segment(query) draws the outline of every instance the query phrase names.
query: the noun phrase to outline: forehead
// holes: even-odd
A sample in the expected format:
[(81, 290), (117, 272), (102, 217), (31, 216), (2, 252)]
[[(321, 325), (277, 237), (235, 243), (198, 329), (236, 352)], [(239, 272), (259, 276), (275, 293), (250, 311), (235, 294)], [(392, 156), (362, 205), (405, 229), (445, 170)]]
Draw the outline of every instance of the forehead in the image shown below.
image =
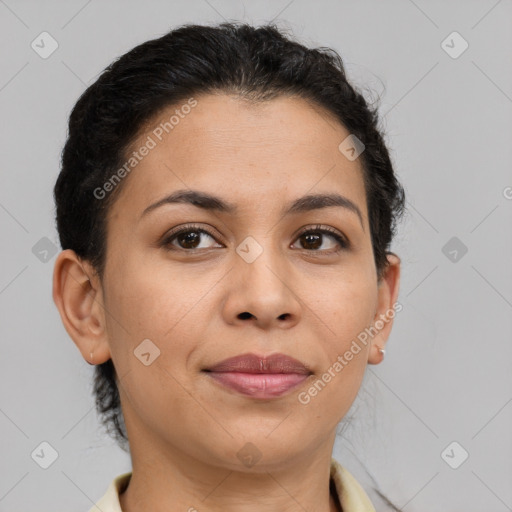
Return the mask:
[(338, 191), (357, 203), (366, 218), (366, 207), (361, 159), (350, 160), (337, 148), (350, 134), (345, 127), (319, 106), (297, 97), (279, 97), (265, 102), (251, 103), (226, 94), (195, 96), (163, 109), (144, 126), (127, 156), (137, 160), (125, 179), (121, 193), (112, 210), (118, 213), (138, 215), (152, 202), (177, 189), (197, 189), (217, 193), (249, 210), (253, 207), (265, 210), (279, 202), (286, 202), (309, 193)]

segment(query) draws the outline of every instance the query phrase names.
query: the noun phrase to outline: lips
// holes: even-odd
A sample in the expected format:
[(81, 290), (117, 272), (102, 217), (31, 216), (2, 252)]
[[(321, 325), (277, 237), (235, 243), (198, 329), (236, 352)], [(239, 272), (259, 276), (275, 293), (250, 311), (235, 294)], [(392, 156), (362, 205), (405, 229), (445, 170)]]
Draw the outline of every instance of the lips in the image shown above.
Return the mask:
[(284, 354), (273, 354), (266, 357), (253, 354), (243, 354), (220, 362), (204, 370), (215, 381), (225, 387), (254, 398), (268, 398), (280, 396), (294, 388), (306, 380), (312, 373), (306, 365), (295, 359)]
[(205, 371), (220, 372), (235, 372), (267, 374), (278, 374), (276, 373), (288, 374), (292, 373), (299, 374), (308, 374), (313, 373), (303, 363), (289, 356), (278, 353), (266, 357), (253, 354), (245, 354), (233, 357), (220, 362), (209, 368)]

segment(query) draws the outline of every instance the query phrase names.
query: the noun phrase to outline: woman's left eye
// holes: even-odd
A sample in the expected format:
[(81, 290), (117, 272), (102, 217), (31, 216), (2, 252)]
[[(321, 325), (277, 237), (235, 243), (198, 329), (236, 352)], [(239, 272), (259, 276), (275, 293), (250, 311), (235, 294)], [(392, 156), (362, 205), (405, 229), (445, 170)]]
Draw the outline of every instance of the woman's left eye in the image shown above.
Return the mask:
[[(314, 250), (314, 252), (339, 252), (342, 250), (349, 248), (349, 244), (346, 239), (335, 230), (331, 228), (322, 228), (320, 225), (315, 228), (306, 230), (299, 234), (298, 239), (306, 241), (302, 245), (306, 244), (305, 250)], [(315, 250), (323, 245), (323, 240), (326, 235), (332, 239), (334, 239), (338, 248), (333, 249), (325, 248), (321, 251)]]

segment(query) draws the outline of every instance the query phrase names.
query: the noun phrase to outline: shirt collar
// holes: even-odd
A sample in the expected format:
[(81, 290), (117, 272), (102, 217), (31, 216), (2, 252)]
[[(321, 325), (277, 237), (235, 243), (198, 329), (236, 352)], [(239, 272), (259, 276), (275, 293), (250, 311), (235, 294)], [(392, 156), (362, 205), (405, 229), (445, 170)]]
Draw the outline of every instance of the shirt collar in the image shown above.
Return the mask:
[[(376, 512), (366, 493), (351, 473), (333, 458), (331, 458), (330, 477), (334, 484), (343, 512)], [(88, 512), (122, 512), (119, 499), (119, 495), (127, 486), (133, 472), (126, 472), (113, 479), (104, 495)]]

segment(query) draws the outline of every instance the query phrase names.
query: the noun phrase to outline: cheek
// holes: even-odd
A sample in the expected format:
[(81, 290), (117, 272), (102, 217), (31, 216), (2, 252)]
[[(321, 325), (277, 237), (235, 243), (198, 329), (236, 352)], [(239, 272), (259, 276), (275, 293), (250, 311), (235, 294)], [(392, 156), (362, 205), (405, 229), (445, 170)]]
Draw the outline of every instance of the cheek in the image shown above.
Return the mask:
[(373, 321), (377, 300), (377, 289), (370, 276), (364, 274), (361, 270), (354, 267), (350, 273), (348, 270), (337, 278), (324, 281), (322, 286), (303, 285), (303, 289), (311, 290), (307, 303), (311, 310), (307, 313), (315, 324), (315, 335), (323, 353), (322, 358), (323, 363), (316, 377), (302, 395), (297, 397), (300, 404), (310, 409), (308, 413), (317, 418), (323, 417), (334, 425), (338, 423), (351, 406), (359, 390), (367, 364), (369, 342), (364, 339), (365, 330)]
[[(197, 341), (193, 336), (192, 315), (188, 314), (199, 299), (191, 292), (183, 293), (175, 279), (166, 278), (148, 265), (134, 269), (125, 264), (112, 274), (108, 308), (111, 313), (108, 320), (110, 341), (112, 348), (112, 357), (120, 375), (124, 376), (122, 384), (124, 393), (135, 407), (150, 419), (154, 413), (150, 408), (164, 405), (174, 411), (187, 397), (179, 383), (187, 379), (187, 368), (186, 363), (189, 355), (195, 348)], [(162, 408), (162, 416), (166, 412)]]
[(330, 352), (335, 354), (345, 350), (357, 336), (367, 328), (373, 320), (377, 303), (377, 289), (375, 284), (368, 279), (359, 279), (355, 277), (347, 280), (341, 279), (334, 284), (330, 283), (328, 288), (318, 298), (314, 310), (324, 321), (330, 335), (329, 338), (334, 340)]
[(131, 337), (153, 337), (160, 339), (177, 323), (179, 319), (192, 309), (199, 299), (201, 290), (200, 286), (194, 287), (194, 283), (186, 279), (183, 272), (174, 272), (160, 262), (152, 259), (126, 255), (124, 261), (111, 271), (108, 290), (109, 306), (114, 311), (128, 324)]
[(352, 405), (360, 389), (366, 366), (366, 351), (361, 349), (359, 353), (351, 356), (350, 360), (345, 359), (343, 351), (333, 355), (328, 362), (310, 383), (308, 387), (298, 393), (297, 398), (299, 405), (299, 410), (308, 417), (323, 421), (327, 430), (334, 428), (340, 422)]
[[(202, 333), (207, 332), (209, 318), (218, 305), (211, 304), (211, 296), (205, 297), (206, 291), (212, 288), (222, 278), (222, 269), (202, 273), (189, 269), (186, 272), (175, 265), (174, 269), (165, 258), (134, 253), (117, 262), (118, 266), (111, 265), (108, 293), (109, 302), (107, 306), (112, 315), (108, 318), (110, 342), (115, 363), (119, 366), (121, 374), (134, 370), (138, 386), (144, 389), (151, 389), (152, 384), (157, 389), (168, 389), (174, 382), (172, 375), (183, 382), (189, 378), (191, 356), (202, 343)], [(150, 382), (139, 376), (147, 370), (136, 356), (148, 352), (158, 356), (155, 360), (156, 369), (154, 374), (149, 375)]]
[(110, 273), (105, 305), (109, 339), (115, 361), (123, 370), (138, 369), (142, 361), (136, 355), (149, 352), (152, 360), (157, 354), (159, 363), (170, 369), (177, 367), (182, 355), (183, 347), (191, 347), (182, 337), (187, 335), (187, 331), (184, 327), (188, 319), (187, 315), (197, 301), (195, 294), (173, 277), (158, 271), (158, 267), (149, 264), (141, 265), (131, 264), (127, 257), (125, 262)]
[(374, 291), (370, 285), (366, 289), (358, 285), (350, 286), (346, 284), (341, 291), (322, 298), (323, 313), (321, 317), (325, 325), (319, 328), (328, 334), (324, 337), (323, 347), (324, 353), (323, 364), (317, 376), (298, 398), (299, 402), (309, 409), (309, 413), (317, 418), (323, 417), (333, 427), (343, 418), (356, 398), (362, 382), (367, 364), (368, 352), (370, 344), (363, 334), (373, 318), (376, 303)]

